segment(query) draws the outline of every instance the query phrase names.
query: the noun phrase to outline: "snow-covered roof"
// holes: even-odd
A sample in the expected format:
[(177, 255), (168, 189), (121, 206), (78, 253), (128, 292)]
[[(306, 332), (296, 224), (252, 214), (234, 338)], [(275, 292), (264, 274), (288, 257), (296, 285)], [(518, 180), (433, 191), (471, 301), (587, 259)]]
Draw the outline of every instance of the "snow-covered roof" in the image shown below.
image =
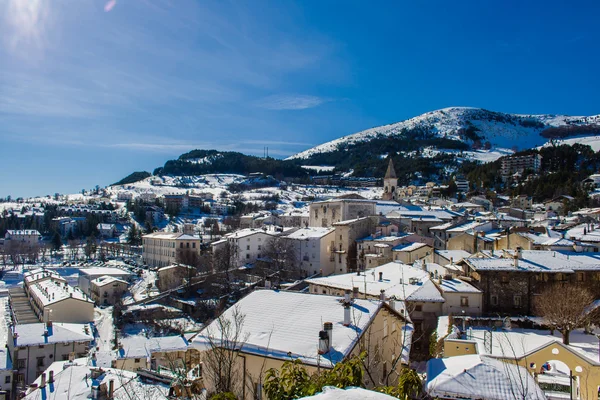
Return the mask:
[(36, 298), (45, 306), (59, 302), (69, 298), (71, 298), (87, 302), (93, 302), (86, 294), (77, 287), (71, 286), (65, 282), (67, 281), (50, 278), (50, 279), (34, 282), (29, 287), (29, 293)]
[(441, 284), (438, 285), (442, 292), (455, 293), (482, 293), (482, 291), (476, 288), (470, 284), (462, 280), (458, 279), (452, 279), (448, 280), (446, 279), (442, 279)]
[(322, 389), (322, 392), (315, 395), (301, 398), (301, 400), (391, 400), (397, 398), (381, 393), (361, 388), (353, 387), (342, 389), (330, 386), (327, 386)]
[[(509, 330), (491, 331), (491, 352), (489, 352), (484, 344), (486, 334), (483, 329), (471, 329), (470, 340), (475, 341), (478, 353), (495, 357), (499, 357), (520, 358), (540, 349), (555, 342), (562, 344), (562, 335), (556, 330), (553, 335), (547, 330), (525, 329), (514, 328)], [(576, 329), (570, 333), (570, 344), (566, 345), (569, 349), (582, 356), (587, 358), (590, 363), (600, 365), (598, 362), (600, 355), (598, 345), (598, 339), (596, 334), (600, 334), (600, 330), (596, 329), (590, 334), (585, 333), (583, 329)]]
[(248, 228), (244, 229), (241, 229), (232, 233), (227, 235), (228, 238), (237, 239), (246, 237), (257, 234), (269, 235), (273, 235), (275, 232), (269, 230), (265, 230), (257, 228)]
[(360, 221), (368, 219), (370, 217), (363, 217), (359, 218), (341, 221), (334, 223), (333, 222), (333, 226), (342, 226), (349, 225), (358, 221)]
[(452, 222), (448, 222), (443, 224), (434, 226), (429, 228), (430, 232), (432, 230), (440, 230), (444, 231), (452, 227), (455, 224)]
[(186, 234), (182, 233), (166, 232), (155, 232), (149, 234), (143, 235), (143, 238), (157, 239), (172, 240), (188, 240), (199, 239), (199, 238)]
[(477, 221), (473, 221), (471, 222), (465, 223), (446, 230), (449, 233), (455, 233), (466, 232), (470, 230), (477, 230), (477, 228), (483, 228), (484, 223), (482, 223)]
[[(381, 306), (381, 302), (368, 300), (356, 299), (351, 307), (352, 317), (352, 326), (343, 326), (344, 310), (339, 297), (291, 292), (264, 290), (257, 290), (248, 295), (223, 313), (221, 318), (232, 320), (236, 312), (244, 316), (242, 331), (238, 335), (244, 341), (240, 344), (242, 352), (283, 359), (299, 359), (304, 363), (329, 367), (342, 360), (351, 352), (361, 335), (368, 327)], [(210, 349), (209, 337), (220, 339), (219, 321), (214, 321), (197, 336), (193, 340), (193, 344), (201, 350)], [(318, 338), (324, 322), (332, 322), (333, 326), (332, 336), (333, 350), (323, 355), (318, 354)]]
[(189, 345), (188, 341), (183, 336), (178, 336), (152, 337), (148, 338), (142, 335), (136, 335), (118, 339), (122, 347), (117, 350), (117, 358), (144, 358), (149, 357), (154, 353), (161, 352), (186, 351)]
[(86, 400), (92, 397), (92, 387), (103, 385), (108, 389), (109, 381), (114, 381), (113, 400), (129, 400), (133, 399), (160, 400), (167, 398), (169, 391), (169, 385), (157, 383), (147, 383), (141, 380), (135, 372), (107, 368), (103, 368), (98, 377), (94, 379), (92, 372), (97, 368), (86, 365), (86, 359), (77, 359), (73, 362), (65, 361), (53, 362), (45, 372), (48, 378), (50, 370), (54, 372), (54, 382), (41, 387), (41, 376), (35, 379), (36, 387), (31, 387), (24, 398), (26, 400), (50, 399)]
[(448, 260), (452, 259), (454, 261), (452, 262), (457, 262), (463, 259), (471, 256), (471, 253), (468, 252), (464, 250), (435, 250), (435, 254), (436, 253), (440, 256)]
[(121, 279), (111, 276), (103, 276), (93, 280), (92, 283), (97, 286), (100, 287), (115, 283), (122, 283), (126, 285), (128, 284), (127, 282)]
[(567, 251), (522, 250), (522, 259), (518, 259), (518, 266), (515, 267), (514, 256), (515, 252), (511, 250), (505, 250), (502, 258), (468, 258), (463, 260), (473, 268), (480, 271), (491, 270), (517, 271), (528, 272), (571, 273), (577, 271), (596, 270), (600, 270), (600, 253), (578, 253)]
[(320, 238), (334, 231), (334, 229), (332, 228), (312, 227), (314, 228), (303, 228), (299, 229), (292, 233), (287, 236), (287, 238), (292, 239), (300, 240), (310, 238)]
[[(443, 302), (444, 300), (440, 293), (430, 280), (428, 273), (419, 268), (396, 262), (391, 262), (386, 264), (370, 269), (359, 275), (352, 273), (307, 279), (306, 282), (318, 285), (344, 290), (351, 290), (355, 287), (358, 287), (360, 293), (366, 294), (370, 296), (378, 297), (383, 289), (387, 298), (394, 297), (399, 300)], [(379, 280), (379, 272), (383, 273), (382, 280)]]
[(427, 364), (427, 380), (425, 386), (427, 393), (433, 397), (457, 399), (459, 398), (472, 399), (502, 400), (517, 398), (525, 398), (533, 400), (546, 400), (545, 395), (529, 372), (522, 367), (512, 364), (503, 362), (489, 357), (484, 357), (476, 354), (443, 358), (434, 358), (429, 360)]
[(113, 267), (96, 267), (92, 268), (79, 269), (79, 275), (84, 275), (92, 277), (108, 276), (121, 277), (127, 277), (131, 275), (131, 273), (122, 269)]
[(38, 236), (41, 234), (36, 230), (7, 230), (7, 233), (12, 236)]
[(407, 243), (398, 245), (394, 247), (393, 247), (392, 251), (397, 252), (411, 252), (422, 248), (428, 246), (427, 244), (418, 242), (413, 242), (415, 243)]
[(13, 326), (12, 331), (14, 343), (15, 347), (22, 346), (28, 346), (67, 342), (85, 342), (94, 340), (90, 324), (81, 324), (59, 323), (54, 322), (49, 329), (45, 323), (22, 324)]
[(67, 281), (63, 278), (55, 271), (42, 268), (39, 268), (34, 270), (23, 273), (25, 283), (30, 284), (38, 281), (52, 278), (53, 279), (65, 282)]

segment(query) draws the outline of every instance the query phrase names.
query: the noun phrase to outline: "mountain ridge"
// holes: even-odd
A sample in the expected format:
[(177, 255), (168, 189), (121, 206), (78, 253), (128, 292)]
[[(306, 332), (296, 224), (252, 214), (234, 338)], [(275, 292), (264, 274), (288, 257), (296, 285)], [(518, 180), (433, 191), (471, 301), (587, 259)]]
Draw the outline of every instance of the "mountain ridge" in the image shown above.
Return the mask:
[[(573, 116), (549, 114), (522, 114), (502, 113), (474, 107), (449, 107), (432, 111), (394, 123), (368, 129), (338, 138), (321, 144), (288, 157), (286, 160), (309, 159), (316, 154), (329, 153), (337, 150), (341, 147), (347, 146), (383, 137), (394, 137), (403, 138), (407, 132), (423, 131), (424, 137), (449, 139), (473, 145), (478, 141), (490, 142), (491, 147), (495, 149), (511, 149), (517, 139), (522, 149), (538, 147), (545, 144), (548, 138), (544, 138), (541, 133), (551, 128), (559, 128), (569, 126), (593, 126), (596, 134), (600, 134), (600, 115), (586, 116)], [(585, 136), (591, 136), (588, 132)]]

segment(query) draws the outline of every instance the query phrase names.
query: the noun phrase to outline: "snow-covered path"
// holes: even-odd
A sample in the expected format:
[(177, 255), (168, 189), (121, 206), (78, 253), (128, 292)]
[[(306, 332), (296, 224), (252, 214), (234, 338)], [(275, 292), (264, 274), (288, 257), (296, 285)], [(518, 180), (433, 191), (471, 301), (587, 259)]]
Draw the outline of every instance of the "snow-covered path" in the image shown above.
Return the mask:
[(96, 346), (100, 350), (93, 349), (96, 353), (96, 366), (105, 367), (110, 367), (112, 358), (112, 341), (114, 338), (113, 307), (100, 308), (96, 307), (95, 310), (95, 324), (97, 331)]

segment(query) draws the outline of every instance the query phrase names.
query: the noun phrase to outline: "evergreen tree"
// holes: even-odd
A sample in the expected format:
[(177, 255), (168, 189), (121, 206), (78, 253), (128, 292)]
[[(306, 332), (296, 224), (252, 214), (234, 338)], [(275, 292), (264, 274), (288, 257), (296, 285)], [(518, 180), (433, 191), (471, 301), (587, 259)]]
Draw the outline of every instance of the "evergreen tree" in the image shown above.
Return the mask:
[(62, 245), (63, 244), (59, 233), (57, 232), (55, 232), (52, 238), (52, 244), (53, 248), (55, 251), (59, 251), (61, 249)]

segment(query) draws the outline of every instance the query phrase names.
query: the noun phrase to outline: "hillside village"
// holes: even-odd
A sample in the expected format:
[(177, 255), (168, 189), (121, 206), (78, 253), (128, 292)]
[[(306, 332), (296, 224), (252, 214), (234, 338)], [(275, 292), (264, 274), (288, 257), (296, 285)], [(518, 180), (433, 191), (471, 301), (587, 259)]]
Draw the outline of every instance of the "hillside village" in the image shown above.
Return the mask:
[[(564, 194), (535, 203), (529, 195), (508, 196), (473, 190), (473, 183), (458, 175), (451, 181), (457, 191), (447, 197), (448, 184), (429, 182), (424, 185), (400, 186), (393, 161), (389, 160), (384, 178), (337, 187), (318, 179), (312, 184), (287, 183), (259, 173), (250, 175), (150, 176), (137, 182), (89, 190), (77, 195), (60, 195), (3, 202), (0, 223), (5, 236), (0, 242), (3, 308), (0, 338), (7, 344), (0, 358), (0, 385), (4, 398), (48, 398), (51, 394), (70, 393), (67, 398), (140, 398), (205, 398), (226, 392), (239, 399), (271, 398), (277, 381), (267, 371), (285, 371), (290, 360), (311, 376), (360, 359), (360, 386), (387, 392), (408, 375), (419, 381), (410, 398), (493, 398), (490, 393), (520, 392), (516, 398), (597, 399), (600, 382), (599, 348), (600, 208), (574, 208), (575, 198)], [(510, 179), (526, 171), (541, 173), (539, 156), (515, 156), (502, 159), (502, 174)], [(582, 182), (594, 197), (597, 175)]]

